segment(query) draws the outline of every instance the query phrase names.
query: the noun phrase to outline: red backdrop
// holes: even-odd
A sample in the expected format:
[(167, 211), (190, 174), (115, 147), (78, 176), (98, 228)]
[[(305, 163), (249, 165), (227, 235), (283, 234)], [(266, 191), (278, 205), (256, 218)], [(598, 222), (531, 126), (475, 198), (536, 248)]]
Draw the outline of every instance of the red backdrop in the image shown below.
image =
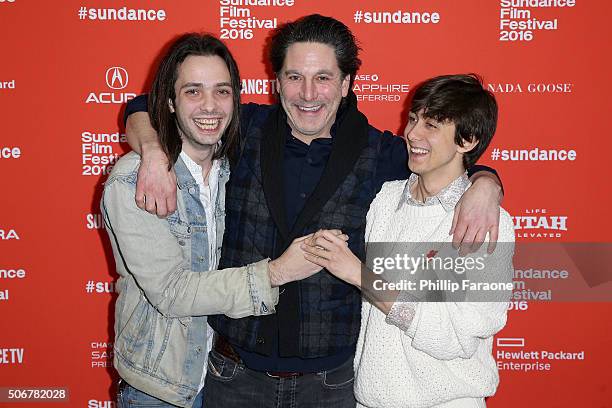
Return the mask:
[[(112, 401), (112, 317), (114, 298), (114, 263), (98, 207), (102, 185), (116, 157), (127, 150), (121, 118), (125, 101), (148, 89), (154, 67), (162, 49), (179, 34), (188, 31), (208, 31), (225, 38), (238, 61), (244, 82), (243, 101), (270, 102), (274, 99), (263, 48), (270, 27), (314, 12), (333, 16), (348, 24), (361, 42), (363, 65), (355, 85), (361, 108), (375, 126), (397, 132), (404, 126), (406, 93), (420, 80), (443, 73), (475, 72), (481, 74), (501, 105), (498, 131), (482, 162), (498, 169), (506, 186), (505, 208), (516, 217), (517, 242), (606, 242), (612, 223), (605, 212), (612, 207), (609, 164), (612, 142), (608, 135), (610, 55), (609, 19), (612, 5), (602, 1), (568, 0), (437, 1), (433, 0), (339, 1), (300, 0), (138, 1), (65, 0), (61, 1), (0, 0), (0, 107), (0, 399), (7, 387), (34, 388), (64, 387), (70, 392), (68, 407), (112, 407)], [(499, 363), (501, 380), (497, 395), (489, 400), (490, 406), (611, 407), (610, 362), (612, 305), (606, 302), (529, 302), (515, 301), (506, 328), (498, 335), (494, 352)], [(0, 402), (0, 406), (40, 407), (46, 404)], [(595, 289), (609, 293), (612, 285), (604, 278)], [(541, 160), (541, 150), (558, 155), (557, 160)], [(516, 269), (536, 268), (536, 264), (515, 264)], [(559, 351), (578, 353), (573, 361)], [(561, 269), (551, 261), (544, 269)]]

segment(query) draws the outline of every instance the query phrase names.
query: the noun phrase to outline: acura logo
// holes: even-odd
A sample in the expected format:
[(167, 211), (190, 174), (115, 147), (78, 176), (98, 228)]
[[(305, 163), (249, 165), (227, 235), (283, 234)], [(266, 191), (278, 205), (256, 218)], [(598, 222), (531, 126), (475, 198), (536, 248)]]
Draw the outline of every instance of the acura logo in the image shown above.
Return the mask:
[(128, 84), (128, 74), (126, 70), (121, 67), (112, 67), (106, 70), (106, 82), (109, 88), (117, 90), (126, 88)]

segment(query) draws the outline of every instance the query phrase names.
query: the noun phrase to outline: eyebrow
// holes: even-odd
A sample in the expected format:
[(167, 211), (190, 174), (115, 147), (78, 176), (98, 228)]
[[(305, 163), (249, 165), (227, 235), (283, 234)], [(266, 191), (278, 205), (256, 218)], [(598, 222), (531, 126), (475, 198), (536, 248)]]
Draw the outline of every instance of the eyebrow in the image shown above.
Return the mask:
[[(179, 89), (183, 89), (189, 87), (200, 87), (200, 88), (204, 87), (202, 83), (198, 82), (189, 82), (187, 83), (186, 83)], [(229, 82), (221, 82), (214, 84), (214, 87), (224, 87), (226, 86), (231, 87), (231, 83)]]
[[(333, 72), (329, 70), (320, 70), (322, 71), (318, 71), (315, 75), (319, 75), (323, 74), (327, 75), (334, 76), (334, 72)], [(285, 73), (285, 75), (294, 74), (303, 75), (302, 73), (297, 70), (286, 70)]]

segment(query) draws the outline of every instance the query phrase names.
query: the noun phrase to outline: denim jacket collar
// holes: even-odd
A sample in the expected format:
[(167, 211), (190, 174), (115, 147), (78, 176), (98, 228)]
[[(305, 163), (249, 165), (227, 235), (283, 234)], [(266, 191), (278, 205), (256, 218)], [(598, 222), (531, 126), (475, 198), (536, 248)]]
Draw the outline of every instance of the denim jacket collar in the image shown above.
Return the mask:
[(177, 179), (177, 185), (179, 189), (183, 190), (197, 185), (197, 184), (183, 160), (179, 156), (175, 163), (174, 168)]
[[(177, 185), (180, 190), (191, 188), (189, 187), (197, 186), (197, 183), (191, 174), (189, 170), (183, 160), (179, 156), (175, 163), (174, 168), (177, 179)], [(230, 170), (229, 163), (227, 158), (222, 158), (219, 170), (219, 184), (223, 184), (229, 177)]]

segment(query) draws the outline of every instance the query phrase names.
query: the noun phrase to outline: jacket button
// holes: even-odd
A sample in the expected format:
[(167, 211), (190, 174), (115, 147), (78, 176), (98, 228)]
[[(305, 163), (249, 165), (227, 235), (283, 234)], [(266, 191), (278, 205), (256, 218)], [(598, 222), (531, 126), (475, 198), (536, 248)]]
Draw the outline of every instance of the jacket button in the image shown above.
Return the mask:
[(260, 337), (258, 337), (256, 341), (257, 344), (261, 344), (260, 345), (265, 343), (265, 342), (264, 338)]
[(183, 240), (179, 240), (178, 243), (180, 246), (185, 246), (185, 242)]
[(202, 352), (202, 348), (199, 346), (197, 346), (195, 350), (197, 354), (200, 354)]
[(198, 259), (199, 262), (204, 262), (204, 257), (203, 256), (199, 256)]

